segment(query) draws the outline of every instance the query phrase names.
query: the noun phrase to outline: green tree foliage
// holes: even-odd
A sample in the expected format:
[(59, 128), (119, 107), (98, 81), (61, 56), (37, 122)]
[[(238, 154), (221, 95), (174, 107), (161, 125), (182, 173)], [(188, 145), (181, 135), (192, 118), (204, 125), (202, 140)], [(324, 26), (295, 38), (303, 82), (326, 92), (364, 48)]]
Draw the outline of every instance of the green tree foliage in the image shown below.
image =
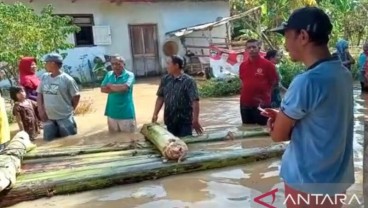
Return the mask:
[(367, 38), (363, 36), (368, 32), (368, 24), (367, 20), (368, 16), (368, 1), (364, 0), (323, 0), (318, 4), (325, 9), (331, 18), (334, 27), (333, 32), (331, 39), (331, 43), (335, 44), (338, 39), (342, 37), (349, 40), (353, 45), (359, 45)]
[(262, 12), (257, 15), (250, 15), (240, 20), (234, 21), (233, 36), (234, 39), (240, 39), (249, 37), (263, 39), (267, 43), (268, 47), (274, 48), (281, 44), (281, 38), (274, 34), (266, 34), (262, 32), (268, 29), (279, 25), (286, 20), (292, 10), (299, 7), (309, 5), (317, 5), (317, 2), (314, 0), (295, 0), (291, 1), (287, 0), (231, 0), (231, 14), (237, 14), (243, 12), (253, 7), (262, 6)]
[(71, 18), (58, 16), (53, 14), (53, 7), (50, 5), (46, 6), (40, 13), (36, 13), (33, 9), (28, 7), (21, 3), (8, 4), (0, 3), (0, 54), (1, 70), (5, 71), (7, 78), (17, 77), (18, 72), (17, 65), (21, 56), (31, 56), (36, 57), (39, 59), (45, 54), (54, 51), (66, 49), (73, 46), (66, 42), (68, 34), (73, 33), (79, 30), (79, 28), (71, 24)]
[(292, 0), (294, 1), (286, 0), (231, 0), (231, 13), (234, 14), (240, 13), (257, 6), (262, 6), (262, 12), (257, 16), (251, 16), (235, 21), (233, 27), (233, 38), (236, 40), (250, 37), (263, 39), (267, 46), (275, 48), (282, 45), (282, 38), (276, 34), (262, 34), (262, 31), (278, 26), (281, 22), (285, 21), (293, 10), (301, 6), (316, 5), (323, 8), (331, 17), (334, 28), (330, 43), (333, 47), (339, 38), (345, 38), (355, 45), (360, 44), (367, 38), (363, 35), (368, 33), (368, 0)]

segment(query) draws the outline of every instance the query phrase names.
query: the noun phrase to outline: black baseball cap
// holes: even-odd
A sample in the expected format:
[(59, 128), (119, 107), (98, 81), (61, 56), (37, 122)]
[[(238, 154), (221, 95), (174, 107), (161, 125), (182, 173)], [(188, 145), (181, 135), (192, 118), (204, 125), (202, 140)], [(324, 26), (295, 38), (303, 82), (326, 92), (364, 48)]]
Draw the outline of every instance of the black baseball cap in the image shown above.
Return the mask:
[(330, 35), (333, 27), (330, 20), (329, 16), (321, 9), (317, 7), (310, 7), (308, 6), (294, 10), (287, 21), (283, 23), (278, 27), (268, 30), (271, 32), (275, 32), (279, 33), (283, 35), (287, 29), (305, 30), (310, 33), (321, 35)]

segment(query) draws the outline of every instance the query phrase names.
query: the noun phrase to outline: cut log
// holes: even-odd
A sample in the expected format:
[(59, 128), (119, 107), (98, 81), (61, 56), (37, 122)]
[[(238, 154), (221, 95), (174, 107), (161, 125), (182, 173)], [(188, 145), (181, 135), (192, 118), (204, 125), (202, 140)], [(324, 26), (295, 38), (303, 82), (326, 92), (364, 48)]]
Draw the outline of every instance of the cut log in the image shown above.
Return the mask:
[(60, 156), (56, 157), (34, 158), (27, 158), (27, 159), (23, 161), (23, 164), (29, 165), (33, 164), (50, 163), (56, 163), (70, 161), (78, 161), (82, 160), (84, 161), (93, 160), (97, 159), (102, 160), (117, 156), (121, 157), (125, 157), (142, 155), (146, 155), (159, 154), (159, 152), (155, 150), (147, 149), (144, 149), (140, 150), (125, 150), (119, 151), (105, 152), (88, 154), (84, 154), (72, 156)]
[(111, 163), (103, 167), (100, 165), (92, 166), (86, 170), (84, 167), (78, 168), (66, 168), (61, 171), (54, 171), (42, 173), (30, 174), (26, 174), (19, 176), (18, 181), (14, 188), (7, 192), (0, 193), (0, 207), (10, 206), (20, 202), (32, 200), (53, 195), (69, 194), (84, 191), (105, 188), (115, 185), (132, 183), (160, 178), (165, 176), (224, 167), (243, 164), (257, 161), (281, 155), (287, 145), (283, 144), (278, 144), (263, 148), (257, 148), (249, 149), (214, 152), (192, 152), (188, 154), (189, 158), (181, 163), (172, 162), (162, 163), (161, 159), (157, 158), (153, 161), (149, 163), (143, 163), (126, 166), (125, 161)]
[(111, 167), (120, 165), (126, 167), (142, 164), (148, 164), (159, 160), (162, 162), (160, 156), (149, 157), (145, 156), (138, 156), (138, 157), (127, 159), (122, 159), (118, 160), (118, 158), (114, 158), (110, 160), (108, 160), (93, 164), (94, 163), (84, 163), (86, 164), (81, 163), (77, 164), (65, 165), (61, 164), (60, 169), (52, 170), (53, 171), (47, 170), (49, 166), (43, 166), (46, 172), (39, 168), (36, 168), (41, 171), (33, 171), (29, 173), (33, 177), (23, 177), (28, 175), (28, 173), (20, 175), (19, 179), (23, 181), (33, 181), (38, 182), (42, 180), (47, 180), (51, 177), (55, 177), (53, 176), (58, 175), (64, 176), (63, 175), (73, 174), (77, 172), (86, 172), (90, 171), (93, 172), (97, 170), (107, 170)]
[(0, 153), (0, 192), (6, 189), (13, 187), (16, 182), (16, 176), (20, 171), (21, 161), (23, 156), (28, 151), (36, 146), (30, 142), (29, 136), (26, 132), (22, 131), (17, 133), (14, 137), (5, 148)]
[[(26, 154), (24, 157), (25, 160), (31, 159), (44, 158), (54, 157), (67, 156), (73, 156), (85, 154), (101, 153), (106, 152), (129, 150), (134, 149), (130, 143), (123, 143), (121, 144), (113, 144), (109, 145), (103, 144), (94, 145), (82, 146), (77, 146), (58, 148), (43, 148), (45, 147), (38, 148)], [(144, 148), (151, 146), (149, 143), (141, 143), (138, 145), (141, 145), (143, 149)]]
[[(93, 165), (103, 165), (103, 167), (109, 167), (105, 164), (116, 162), (121, 163), (122, 161), (126, 163), (126, 165), (135, 164), (140, 162), (144, 163), (146, 162), (150, 162), (152, 158), (160, 158), (160, 154), (156, 151), (151, 151), (150, 150), (151, 154), (135, 155), (126, 155), (126, 150), (121, 152), (101, 153), (95, 154), (91, 154), (95, 157), (73, 157), (69, 158), (65, 157), (57, 157), (47, 158), (48, 162), (45, 158), (25, 161), (22, 166), (22, 174), (29, 173), (35, 173), (56, 170), (61, 170), (67, 168), (77, 168), (82, 167), (87, 169)], [(89, 155), (80, 155), (83, 156), (91, 156)]]
[(185, 157), (188, 151), (188, 148), (185, 142), (180, 139), (172, 134), (163, 127), (157, 124), (146, 124), (142, 126), (141, 132), (145, 137), (145, 138), (153, 144), (154, 144), (157, 149), (161, 152), (162, 156), (169, 160), (176, 160), (179, 162)]
[[(24, 157), (25, 160), (31, 159), (44, 158), (66, 156), (73, 156), (87, 154), (108, 152), (117, 151), (121, 151), (125, 150), (134, 149), (131, 143), (118, 143), (114, 144), (100, 144), (96, 145), (76, 146), (57, 148), (42, 147), (38, 147), (34, 150), (26, 154)], [(207, 134), (195, 137), (186, 137), (182, 139), (186, 144), (208, 142), (214, 142), (227, 140), (228, 132), (222, 132)], [(265, 136), (269, 136), (269, 133), (260, 128), (243, 131), (233, 132), (233, 139), (241, 139), (257, 137)], [(150, 148), (154, 147), (148, 142), (139, 142), (138, 145), (139, 149)]]
[[(256, 130), (243, 131), (229, 132), (231, 131), (226, 132), (226, 131), (209, 134), (205, 134), (195, 137), (191, 137), (193, 136), (181, 138), (185, 143), (190, 144), (195, 143), (212, 142), (216, 142), (223, 141), (231, 139), (233, 140), (240, 139), (249, 138), (260, 137), (264, 137), (269, 136), (269, 132), (263, 129), (254, 129)], [(228, 137), (230, 136), (231, 138)]]

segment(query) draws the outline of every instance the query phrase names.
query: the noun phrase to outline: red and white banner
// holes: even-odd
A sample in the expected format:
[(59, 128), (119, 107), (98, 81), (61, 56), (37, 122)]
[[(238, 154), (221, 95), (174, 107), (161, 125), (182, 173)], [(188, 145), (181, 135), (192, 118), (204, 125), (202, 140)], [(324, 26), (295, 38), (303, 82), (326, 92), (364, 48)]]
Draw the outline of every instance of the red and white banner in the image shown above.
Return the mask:
[[(215, 47), (217, 46), (211, 46), (209, 47), (211, 56), (210, 57), (211, 59), (218, 60), (222, 58), (226, 58), (224, 56), (228, 57), (227, 58), (227, 62), (232, 65), (233, 65), (240, 61), (245, 61), (249, 56), (249, 55), (244, 49), (242, 50), (231, 50)], [(261, 51), (260, 54), (263, 58), (266, 54), (266, 52)]]
[[(244, 50), (231, 50), (219, 48), (215, 46), (211, 46), (209, 47), (210, 51), (210, 65), (212, 69), (213, 75), (217, 78), (223, 78), (229, 75), (233, 74), (238, 75), (239, 73), (239, 67), (242, 62), (246, 60), (249, 56), (249, 54)], [(266, 54), (266, 53), (261, 51), (260, 54), (263, 58)]]

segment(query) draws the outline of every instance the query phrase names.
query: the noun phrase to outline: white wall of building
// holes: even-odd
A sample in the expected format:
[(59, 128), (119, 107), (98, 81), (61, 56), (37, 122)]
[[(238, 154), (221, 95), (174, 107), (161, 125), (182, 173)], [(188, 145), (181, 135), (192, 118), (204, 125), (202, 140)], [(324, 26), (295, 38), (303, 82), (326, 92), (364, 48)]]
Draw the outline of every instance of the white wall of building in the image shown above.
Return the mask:
[[(196, 2), (181, 1), (150, 3), (145, 2), (135, 3), (124, 3), (117, 5), (106, 0), (78, 0), (72, 4), (70, 0), (34, 0), (31, 4), (29, 0), (19, 0), (32, 7), (35, 11), (39, 11), (48, 4), (52, 4), (55, 9), (55, 14), (93, 14), (95, 26), (110, 26), (111, 30), (111, 35), (112, 45), (98, 46), (94, 55), (99, 55), (100, 53), (113, 54), (121, 54), (126, 60), (127, 68), (132, 68), (132, 59), (128, 24), (157, 24), (158, 30), (158, 46), (161, 63), (163, 66), (165, 58), (162, 50), (162, 46), (167, 39), (164, 33), (181, 28), (195, 25), (214, 21), (219, 17), (226, 17), (230, 15), (229, 6), (229, 2), (223, 1), (212, 1), (204, 2), (200, 1)], [(73, 57), (67, 57), (66, 62), (74, 67), (79, 64), (75, 62), (79, 53), (81, 57), (86, 52), (91, 53), (95, 50), (85, 49), (78, 47), (73, 51)], [(226, 30), (223, 26), (218, 32), (226, 36)], [(6, 3), (13, 3), (13, 0), (2, 0)]]

